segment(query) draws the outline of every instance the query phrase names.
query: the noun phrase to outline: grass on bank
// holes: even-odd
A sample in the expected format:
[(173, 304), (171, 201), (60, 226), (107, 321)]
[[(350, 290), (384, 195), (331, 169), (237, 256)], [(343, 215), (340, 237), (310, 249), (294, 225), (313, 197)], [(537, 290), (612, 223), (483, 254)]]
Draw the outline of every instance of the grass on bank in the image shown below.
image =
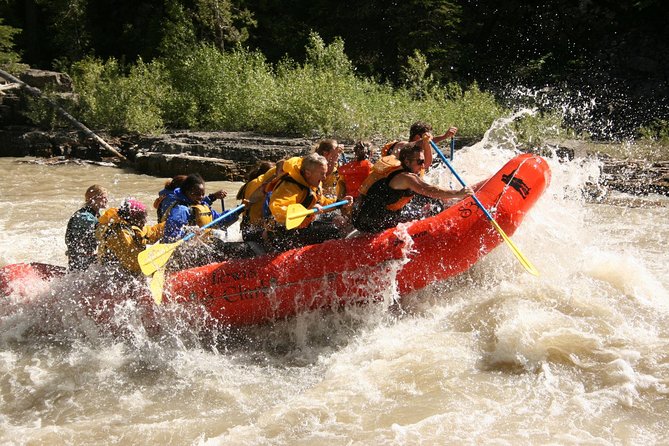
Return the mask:
[[(343, 41), (337, 39), (327, 46), (317, 34), (311, 34), (306, 50), (307, 58), (303, 64), (287, 59), (277, 64), (270, 64), (261, 53), (240, 47), (224, 52), (212, 46), (200, 45), (177, 58), (156, 59), (150, 62), (139, 60), (133, 65), (123, 66), (116, 60), (85, 59), (74, 64), (70, 69), (76, 92), (76, 101), (59, 98), (59, 102), (77, 118), (92, 128), (116, 134), (132, 133), (155, 134), (166, 129), (224, 131), (253, 131), (266, 134), (303, 136), (312, 138), (333, 137), (345, 140), (366, 139), (385, 140), (407, 137), (411, 123), (421, 120), (431, 123), (438, 134), (451, 126), (458, 126), (460, 138), (480, 138), (497, 118), (511, 116), (511, 111), (500, 104), (492, 94), (481, 91), (475, 83), (464, 89), (457, 84), (439, 85), (426, 75), (428, 64), (419, 52), (401, 69), (407, 79), (404, 86), (396, 87), (359, 75), (345, 54)], [(574, 132), (565, 128), (559, 113), (536, 113), (519, 116), (497, 139), (512, 138), (515, 145), (535, 146), (558, 139), (577, 139)], [(665, 148), (669, 143), (669, 122), (659, 122), (639, 130), (651, 158), (667, 156)], [(53, 125), (56, 115), (42, 104), (32, 103), (27, 114), (36, 124)], [(622, 147), (619, 156), (625, 152), (625, 144), (613, 145)]]
[[(424, 83), (423, 90), (417, 92), (414, 84), (397, 88), (357, 74), (344, 52), (343, 42), (337, 39), (327, 46), (318, 35), (312, 33), (307, 48), (307, 58), (303, 64), (288, 59), (274, 65), (269, 63), (261, 53), (240, 47), (224, 53), (212, 46), (200, 45), (178, 59), (145, 62), (140, 60), (130, 67), (123, 67), (114, 59), (104, 61), (90, 58), (75, 63), (70, 70), (78, 100), (67, 107), (73, 115), (93, 128), (119, 134), (131, 132), (158, 133), (170, 128), (198, 130), (255, 131), (259, 133), (347, 139), (407, 137), (410, 124), (419, 120), (430, 122), (438, 133), (454, 125), (460, 128), (460, 136), (481, 136), (494, 120), (508, 112), (498, 104), (492, 94), (481, 91), (475, 84), (464, 90), (454, 84), (443, 86)], [(33, 107), (32, 118), (44, 122), (46, 118)]]

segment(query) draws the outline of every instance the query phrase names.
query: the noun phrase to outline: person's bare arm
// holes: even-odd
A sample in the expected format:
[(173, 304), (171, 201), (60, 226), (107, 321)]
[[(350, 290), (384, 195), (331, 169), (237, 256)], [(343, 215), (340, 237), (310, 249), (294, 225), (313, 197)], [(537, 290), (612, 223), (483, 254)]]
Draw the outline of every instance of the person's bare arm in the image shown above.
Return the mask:
[(442, 135), (435, 136), (433, 137), (433, 141), (437, 144), (447, 139), (452, 138), (456, 134), (458, 130), (457, 127), (450, 127), (447, 132)]
[(432, 134), (428, 132), (423, 135), (423, 138), (417, 143), (421, 144), (423, 151), (425, 161), (424, 168), (426, 171), (429, 170), (433, 160), (432, 149), (430, 142), (432, 139)]
[(472, 195), (473, 191), (468, 187), (458, 190), (451, 190), (442, 188), (425, 182), (418, 175), (411, 173), (403, 173), (395, 176), (389, 184), (392, 189), (403, 190), (409, 189), (416, 193), (437, 199), (445, 200), (457, 198), (463, 198)]

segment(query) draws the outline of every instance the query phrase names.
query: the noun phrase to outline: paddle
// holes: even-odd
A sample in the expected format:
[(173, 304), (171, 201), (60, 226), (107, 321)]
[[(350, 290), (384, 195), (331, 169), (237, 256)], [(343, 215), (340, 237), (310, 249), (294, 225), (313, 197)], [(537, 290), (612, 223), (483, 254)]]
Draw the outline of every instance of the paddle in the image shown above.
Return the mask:
[[(491, 215), (474, 194), (472, 197), (477, 205), (484, 213), (493, 226), (510, 248), (523, 267), (531, 274), (539, 277), (539, 272), (520, 251), (517, 247), (498, 224)], [(465, 183), (455, 170), (451, 164), (438, 147), (433, 141), (430, 141), (432, 147), (441, 159), (447, 166), (463, 187), (467, 187)]]
[[(319, 212), (319, 208), (313, 208), (308, 210), (300, 204), (293, 204), (288, 206), (286, 221), (286, 229), (293, 229), (301, 225), (307, 215)], [(336, 207), (349, 204), (349, 200), (342, 200), (322, 207), (321, 206), (320, 211), (324, 211)]]
[[(143, 273), (148, 276), (152, 274), (167, 264), (174, 250), (183, 243), (194, 237), (196, 233), (190, 233), (182, 239), (172, 243), (158, 243), (148, 247), (138, 255), (138, 262)], [(218, 223), (227, 217), (242, 210), (246, 206), (242, 204), (224, 213), (217, 218), (202, 227), (202, 229), (208, 228)]]
[(155, 303), (157, 305), (161, 305), (162, 301), (163, 294), (163, 290), (165, 279), (165, 268), (163, 267), (157, 270), (151, 277), (149, 287)]

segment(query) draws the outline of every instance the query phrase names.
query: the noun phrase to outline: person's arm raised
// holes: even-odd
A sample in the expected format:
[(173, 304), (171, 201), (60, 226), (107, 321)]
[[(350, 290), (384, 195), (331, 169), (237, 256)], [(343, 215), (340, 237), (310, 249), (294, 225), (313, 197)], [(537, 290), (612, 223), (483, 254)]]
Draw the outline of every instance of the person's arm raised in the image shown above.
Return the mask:
[(433, 141), (437, 144), (443, 141), (453, 137), (457, 133), (458, 129), (457, 127), (450, 127), (447, 132), (442, 135), (434, 136)]

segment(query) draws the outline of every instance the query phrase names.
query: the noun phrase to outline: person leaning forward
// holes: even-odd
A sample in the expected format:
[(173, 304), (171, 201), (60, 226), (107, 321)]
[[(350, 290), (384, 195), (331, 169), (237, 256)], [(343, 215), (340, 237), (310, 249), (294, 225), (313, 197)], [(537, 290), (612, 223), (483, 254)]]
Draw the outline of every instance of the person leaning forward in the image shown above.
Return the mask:
[[(336, 199), (324, 196), (322, 189), (322, 181), (326, 178), (328, 171), (328, 162), (324, 156), (313, 153), (302, 158), (297, 157), (286, 160), (283, 164), (284, 175), (278, 180), (273, 189), (269, 202), (269, 209), (274, 220), (267, 232), (271, 250), (282, 251), (302, 246), (318, 243), (341, 236), (339, 229), (331, 223), (320, 221), (315, 221), (315, 214), (308, 216), (298, 228), (293, 230), (285, 230), (288, 207), (292, 204), (300, 204), (306, 209), (318, 208), (333, 203)], [(345, 199), (352, 203), (352, 197), (348, 196)]]
[[(162, 221), (166, 222), (163, 242), (168, 243), (174, 242), (186, 236), (186, 227), (202, 227), (222, 215), (212, 209), (211, 204), (214, 200), (223, 198), (228, 194), (222, 190), (205, 197), (205, 182), (199, 174), (189, 174), (180, 187), (175, 189), (173, 193), (165, 200), (170, 200), (170, 205), (164, 212)], [(232, 215), (219, 223), (218, 227), (227, 227), (237, 219), (238, 215)]]
[(467, 197), (473, 194), (472, 188), (466, 187), (458, 191), (445, 189), (425, 182), (420, 175), (425, 163), (424, 152), (421, 144), (404, 146), (400, 151), (398, 160), (392, 155), (383, 158), (375, 164), (373, 171), (361, 188), (361, 200), (353, 215), (353, 224), (356, 229), (365, 232), (379, 232), (401, 223), (411, 221), (423, 217), (413, 212), (407, 212), (409, 203), (415, 194), (441, 200)]
[(100, 243), (98, 254), (101, 264), (115, 266), (122, 270), (138, 275), (142, 273), (138, 260), (138, 254), (144, 250), (147, 244), (155, 243), (162, 237), (165, 223), (150, 226), (146, 226), (147, 216), (147, 210), (144, 204), (134, 199), (125, 199), (120, 208), (112, 208), (108, 210), (101, 216), (99, 225), (96, 231), (96, 236)]

